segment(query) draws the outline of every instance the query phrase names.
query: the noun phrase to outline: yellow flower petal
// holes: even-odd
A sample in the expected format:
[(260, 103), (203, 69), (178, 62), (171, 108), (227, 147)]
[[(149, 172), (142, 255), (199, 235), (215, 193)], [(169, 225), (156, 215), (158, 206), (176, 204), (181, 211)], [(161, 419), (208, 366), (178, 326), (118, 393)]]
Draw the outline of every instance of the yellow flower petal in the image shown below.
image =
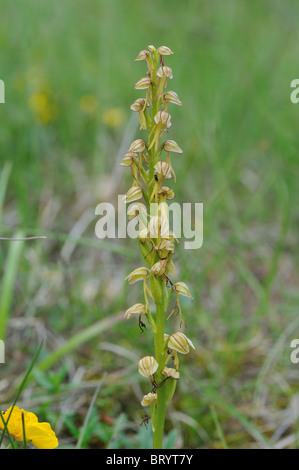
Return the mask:
[(54, 432), (51, 428), (50, 424), (46, 422), (38, 423), (31, 423), (26, 426), (26, 439), (32, 443), (36, 447), (39, 449), (53, 449), (57, 447), (59, 443)]

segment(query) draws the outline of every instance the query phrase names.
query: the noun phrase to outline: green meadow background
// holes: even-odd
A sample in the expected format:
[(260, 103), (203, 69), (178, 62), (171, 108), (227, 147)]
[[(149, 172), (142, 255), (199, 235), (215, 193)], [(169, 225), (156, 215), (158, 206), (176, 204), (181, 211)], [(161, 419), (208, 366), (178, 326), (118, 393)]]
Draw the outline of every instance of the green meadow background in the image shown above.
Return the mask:
[[(47, 236), (46, 240), (18, 242), (0, 241), (0, 338), (5, 341), (5, 364), (0, 364), (0, 408), (5, 411), (13, 402), (17, 388), (42, 340), (43, 346), (36, 366), (17, 404), (51, 423), (63, 448), (145, 448), (151, 446), (151, 425), (141, 424), (148, 411), (139, 404), (148, 386), (137, 370), (139, 358), (154, 351), (150, 331), (141, 332), (136, 321), (123, 321), (124, 310), (141, 300), (140, 285), (128, 286), (123, 278), (142, 263), (134, 239), (99, 240), (95, 235), (95, 208), (101, 201), (113, 202), (130, 187), (130, 173), (118, 165), (133, 139), (144, 135), (138, 129), (137, 114), (130, 111), (130, 104), (144, 93), (134, 90), (134, 83), (144, 75), (145, 64), (133, 62), (139, 51), (151, 44), (169, 46), (175, 54), (165, 59), (175, 75), (168, 88), (177, 92), (184, 106), (171, 108), (172, 124), (168, 138), (176, 140), (185, 153), (172, 158), (178, 181), (172, 185), (178, 202), (204, 203), (204, 242), (200, 250), (184, 250), (182, 240), (175, 253), (176, 280), (187, 282), (195, 301), (181, 302), (188, 334), (197, 349), (181, 359), (181, 379), (167, 414), (165, 448), (297, 448), (299, 443), (298, 417), (299, 413), (298, 376), (299, 366), (290, 361), (292, 339), (299, 338), (298, 247), (299, 208), (298, 203), (298, 106), (290, 101), (291, 81), (298, 77), (299, 5), (295, 0), (238, 1), (234, 0), (154, 0), (146, 3), (135, 0), (2, 0), (0, 8), (0, 77), (5, 83), (5, 104), (0, 104), (0, 236)], [(179, 329), (179, 321), (174, 315), (168, 324), (169, 333)]]

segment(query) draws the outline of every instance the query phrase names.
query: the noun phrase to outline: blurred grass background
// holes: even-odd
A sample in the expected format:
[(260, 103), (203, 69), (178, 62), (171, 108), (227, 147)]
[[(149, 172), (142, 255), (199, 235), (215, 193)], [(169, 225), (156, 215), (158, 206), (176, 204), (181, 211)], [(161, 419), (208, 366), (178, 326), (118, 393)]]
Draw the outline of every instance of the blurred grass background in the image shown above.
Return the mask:
[[(173, 125), (168, 135), (185, 150), (174, 162), (178, 182), (174, 187), (177, 202), (204, 202), (204, 245), (199, 251), (185, 251), (181, 242), (176, 252), (177, 280), (187, 281), (195, 300), (183, 304), (188, 334), (197, 350), (182, 358), (181, 379), (168, 414), (166, 448), (191, 448), (298, 447), (298, 367), (290, 362), (290, 340), (299, 336), (298, 303), (298, 136), (297, 127), (299, 107), (290, 102), (290, 81), (298, 76), (299, 4), (294, 0), (262, 0), (258, 2), (190, 0), (139, 2), (135, 0), (52, 0), (2, 1), (0, 19), (1, 79), (5, 81), (6, 103), (0, 106), (1, 124), (0, 130), (1, 166), (0, 210), (1, 236), (10, 236), (20, 229), (23, 235), (48, 235), (47, 241), (24, 242), (16, 257), (7, 241), (0, 244), (2, 316), (6, 315), (6, 363), (0, 366), (1, 410), (11, 405), (15, 388), (43, 337), (41, 361), (45, 361), (22, 395), (20, 405), (51, 421), (63, 446), (97, 448), (144, 448), (150, 444), (150, 426), (139, 425), (147, 412), (139, 405), (146, 386), (135, 368), (140, 356), (153, 351), (150, 332), (141, 333), (136, 323), (122, 321), (123, 311), (141, 298), (139, 286), (129, 287), (122, 279), (141, 262), (134, 240), (98, 240), (94, 233), (96, 204), (105, 201), (115, 202), (118, 194), (124, 194), (131, 183), (129, 174), (117, 165), (135, 136), (142, 137), (129, 105), (141, 94), (134, 90), (134, 83), (144, 75), (144, 64), (133, 62), (139, 51), (150, 44), (168, 46), (176, 53), (165, 61), (173, 69), (174, 77), (168, 88), (177, 92), (185, 107), (171, 107)], [(87, 423), (83, 424), (94, 395), (95, 400)], [(173, 317), (171, 330), (179, 327)], [(97, 389), (104, 372), (105, 380)]]

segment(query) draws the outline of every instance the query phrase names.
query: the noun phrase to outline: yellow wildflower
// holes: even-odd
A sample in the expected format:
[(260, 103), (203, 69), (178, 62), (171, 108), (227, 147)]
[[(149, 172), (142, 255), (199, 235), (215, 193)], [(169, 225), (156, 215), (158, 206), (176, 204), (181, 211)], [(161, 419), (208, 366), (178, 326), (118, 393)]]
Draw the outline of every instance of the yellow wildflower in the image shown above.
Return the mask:
[(116, 108), (111, 108), (106, 110), (102, 115), (102, 119), (103, 123), (107, 125), (109, 127), (117, 127), (121, 125), (124, 121), (125, 119), (125, 113), (123, 109), (122, 108), (114, 107)]
[(98, 102), (97, 98), (93, 95), (82, 95), (79, 101), (79, 106), (82, 111), (86, 114), (94, 114), (96, 111), (98, 107)]
[(28, 102), (29, 107), (34, 114), (36, 121), (40, 124), (44, 125), (56, 119), (57, 115), (57, 109), (56, 105), (53, 100), (53, 99), (48, 93), (44, 92), (39, 92), (30, 96)]
[[(58, 441), (54, 432), (51, 428), (50, 424), (46, 422), (39, 422), (37, 417), (34, 413), (23, 410), (16, 406), (14, 406), (10, 416), (12, 406), (2, 414), (2, 415), (6, 423), (8, 421), (7, 427), (10, 434), (18, 441), (23, 442), (23, 429), (22, 416), (23, 414), (25, 431), (26, 441), (31, 443), (39, 449), (55, 449), (58, 445)], [(3, 421), (0, 417), (0, 429), (4, 429)], [(10, 414), (9, 421), (7, 419)]]

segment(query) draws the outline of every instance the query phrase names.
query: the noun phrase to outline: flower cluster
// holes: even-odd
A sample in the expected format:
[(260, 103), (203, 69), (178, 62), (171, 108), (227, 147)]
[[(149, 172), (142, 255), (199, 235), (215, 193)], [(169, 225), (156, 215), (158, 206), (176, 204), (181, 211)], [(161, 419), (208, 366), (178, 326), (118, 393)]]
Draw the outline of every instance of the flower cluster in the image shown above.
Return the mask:
[[(183, 154), (182, 150), (174, 140), (166, 139), (162, 142), (161, 138), (167, 134), (172, 125), (169, 105), (183, 106), (176, 92), (166, 90), (167, 85), (173, 78), (172, 69), (164, 63), (164, 57), (174, 54), (167, 46), (156, 48), (152, 45), (138, 54), (136, 61), (144, 61), (147, 68), (146, 75), (135, 83), (135, 90), (145, 90), (145, 97), (138, 98), (131, 106), (131, 110), (139, 115), (140, 130), (148, 132), (146, 140), (139, 138), (133, 141), (120, 165), (130, 168), (133, 180), (132, 185), (124, 197), (124, 201), (131, 204), (128, 208), (127, 213), (130, 220), (135, 219), (139, 226), (139, 247), (145, 265), (136, 269), (126, 277), (130, 285), (140, 281), (143, 285), (144, 302), (133, 305), (125, 312), (126, 319), (136, 316), (142, 329), (146, 326), (143, 320), (148, 322), (154, 334), (155, 344), (155, 356), (146, 356), (139, 361), (139, 373), (149, 379), (152, 386), (151, 392), (144, 396), (142, 402), (142, 406), (156, 406), (159, 399), (159, 391), (164, 384), (179, 379), (179, 364), (177, 353), (187, 354), (190, 346), (194, 348), (192, 343), (181, 331), (168, 336), (164, 332), (164, 322), (168, 303), (174, 294), (175, 304), (168, 317), (177, 311), (182, 325), (184, 322), (179, 300), (180, 295), (185, 296), (192, 300), (192, 296), (187, 285), (182, 282), (173, 283), (169, 276), (177, 272), (172, 259), (175, 252), (176, 237), (170, 228), (167, 202), (175, 197), (173, 190), (166, 183), (166, 179), (176, 181), (176, 175), (171, 162), (171, 155)], [(166, 366), (171, 357), (174, 362), (174, 369)], [(155, 303), (155, 312), (151, 310), (151, 303)]]
[(46, 422), (39, 422), (37, 417), (34, 413), (23, 410), (16, 406), (13, 406), (1, 414), (0, 421), (0, 429), (4, 430), (4, 421), (5, 421), (7, 430), (17, 441), (24, 442), (24, 435), (27, 442), (30, 442), (39, 449), (55, 449), (58, 445), (58, 441), (54, 432), (51, 428), (50, 424)]

